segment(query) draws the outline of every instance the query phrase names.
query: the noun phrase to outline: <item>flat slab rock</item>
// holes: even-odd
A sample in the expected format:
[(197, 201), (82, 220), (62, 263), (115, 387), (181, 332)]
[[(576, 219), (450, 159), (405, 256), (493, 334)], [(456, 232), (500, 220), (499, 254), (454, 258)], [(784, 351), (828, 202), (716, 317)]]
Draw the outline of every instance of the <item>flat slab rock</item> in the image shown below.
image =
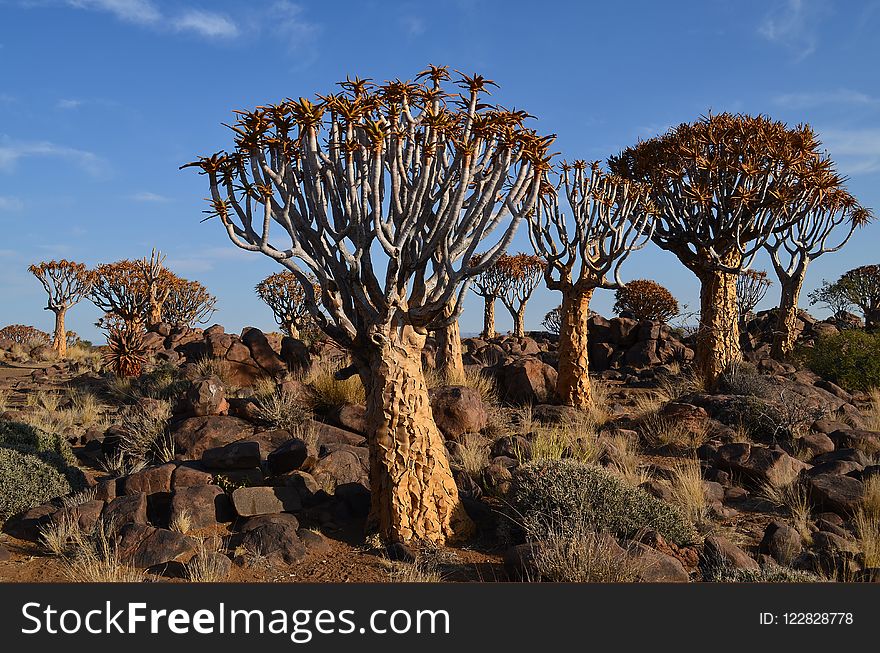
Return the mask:
[(259, 486), (239, 488), (232, 493), (233, 506), (239, 516), (248, 516), (265, 515), (284, 512), (293, 512), (301, 510), (302, 506), (298, 491), (292, 487), (274, 487)]

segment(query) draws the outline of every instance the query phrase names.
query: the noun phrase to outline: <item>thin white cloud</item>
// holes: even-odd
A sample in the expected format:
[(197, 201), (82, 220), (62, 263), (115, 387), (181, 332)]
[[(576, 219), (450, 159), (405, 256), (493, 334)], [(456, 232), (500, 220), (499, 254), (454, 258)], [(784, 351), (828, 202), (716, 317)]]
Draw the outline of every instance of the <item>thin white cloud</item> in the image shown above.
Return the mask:
[(821, 92), (792, 93), (777, 95), (772, 100), (775, 104), (788, 108), (808, 108), (826, 105), (834, 105), (876, 107), (880, 105), (880, 97), (871, 96), (863, 92), (847, 89), (839, 89), (831, 91)]
[(845, 174), (851, 176), (870, 174), (880, 172), (880, 128), (866, 129), (833, 129), (823, 130), (819, 132), (821, 140), (831, 156), (837, 163), (840, 170)]
[(162, 13), (153, 2), (146, 0), (67, 0), (67, 4), (75, 8), (108, 12), (120, 20), (131, 23), (145, 25), (158, 24), (162, 19)]
[(10, 196), (0, 196), (0, 212), (14, 212), (19, 211), (24, 207), (24, 203), (19, 198)]
[(83, 105), (83, 100), (73, 99), (60, 99), (57, 104), (57, 108), (63, 110), (73, 110), (78, 108)]
[(221, 14), (204, 10), (184, 8), (179, 15), (170, 15), (165, 13), (151, 0), (65, 0), (69, 6), (80, 9), (105, 12), (124, 22), (153, 28), (159, 30), (194, 33), (207, 38), (233, 38), (239, 35), (238, 27), (232, 20)]
[(12, 172), (20, 160), (28, 158), (52, 158), (70, 161), (78, 168), (90, 175), (96, 177), (103, 176), (106, 172), (106, 165), (103, 159), (92, 152), (60, 145), (48, 141), (30, 142), (19, 142), (2, 140), (0, 144), (0, 172)]
[(777, 0), (774, 7), (764, 17), (757, 29), (758, 34), (767, 40), (781, 45), (791, 51), (796, 61), (800, 61), (811, 55), (818, 46), (818, 31), (819, 23), (825, 12), (824, 4), (819, 0)]
[(178, 31), (191, 31), (210, 38), (235, 38), (239, 33), (237, 26), (228, 18), (219, 14), (198, 10), (189, 10), (173, 21), (174, 28)]
[(143, 191), (145, 192), (139, 192), (131, 196), (131, 199), (137, 202), (154, 203), (166, 203), (172, 201), (168, 197), (151, 192)]

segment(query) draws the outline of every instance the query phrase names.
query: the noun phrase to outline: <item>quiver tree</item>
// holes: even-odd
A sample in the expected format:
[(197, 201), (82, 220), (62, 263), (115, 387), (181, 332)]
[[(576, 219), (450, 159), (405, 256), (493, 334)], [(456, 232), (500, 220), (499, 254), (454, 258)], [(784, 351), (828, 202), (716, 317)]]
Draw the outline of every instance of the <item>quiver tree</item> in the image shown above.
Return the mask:
[(820, 145), (809, 125), (791, 128), (762, 116), (755, 117), (725, 113), (703, 117), (692, 124), (682, 124), (663, 135), (640, 143), (608, 161), (613, 172), (648, 185), (658, 215), (652, 238), (657, 245), (675, 254), (701, 281), (700, 325), (696, 335), (695, 364), (708, 388), (714, 387), (725, 368), (741, 358), (736, 297), (736, 277), (773, 233), (787, 229), (820, 200), (824, 192), (839, 186), (840, 178), (833, 172), (830, 161), (819, 152)]
[(837, 283), (840, 287), (842, 292), (852, 305), (857, 306), (862, 312), (867, 330), (872, 330), (880, 326), (880, 265), (867, 265), (850, 270), (840, 277)]
[[(443, 439), (433, 419), (421, 365), (421, 353), (428, 330), (458, 316), (467, 281), (496, 262), (512, 238), (519, 221), (535, 206), (549, 141), (522, 126), (526, 115), (481, 103), (480, 97), (491, 82), (479, 76), (459, 79), (463, 94), (449, 95), (441, 84), (450, 78), (445, 68), (431, 67), (418, 77), (428, 82), (390, 82), (375, 87), (361, 78), (340, 83), (342, 92), (243, 111), (234, 127), (235, 150), (200, 159), (196, 164), (209, 179), (212, 207), (208, 214), (219, 218), (232, 241), (240, 248), (269, 255), (297, 277), (314, 320), (327, 335), (350, 350), (353, 365), (344, 372), (360, 375), (366, 392), (366, 428), (370, 453), (371, 505), (368, 527), (388, 541), (424, 540), (442, 542), (471, 533), (472, 525), (462, 506), (447, 460)], [(476, 249), (492, 233), (493, 241), (476, 265), (471, 262)], [(321, 288), (320, 303), (307, 274), (314, 274)], [(272, 225), (281, 229), (270, 238)]]
[(824, 254), (838, 251), (848, 242), (855, 229), (868, 223), (871, 218), (870, 211), (860, 206), (852, 195), (842, 188), (826, 193), (822, 200), (787, 230), (774, 234), (765, 246), (768, 252), (781, 287), (781, 295), (777, 313), (771, 353), (776, 358), (786, 357), (793, 350), (796, 336), (797, 307), (808, 265), (814, 260)]
[(555, 335), (559, 335), (561, 323), (561, 307), (558, 306), (547, 312), (543, 318), (542, 325), (548, 332)]
[(66, 355), (67, 349), (67, 339), (65, 327), (65, 316), (70, 307), (77, 303), (88, 294), (92, 287), (93, 276), (84, 264), (63, 260), (43, 262), (38, 265), (31, 265), (28, 269), (40, 282), (48, 294), (48, 300), (46, 308), (54, 313), (55, 319), (54, 334), (52, 344), (53, 349), (62, 357)]
[(176, 327), (193, 327), (197, 324), (205, 323), (216, 310), (216, 297), (210, 294), (201, 283), (180, 278), (176, 278), (162, 306), (161, 321)]
[(528, 301), (544, 276), (545, 262), (539, 256), (526, 254), (521, 252), (515, 255), (503, 255), (496, 264), (503, 276), (500, 298), (511, 316), (513, 323), (513, 335), (519, 337), (525, 336), (524, 321), (525, 310)]
[(137, 329), (143, 327), (150, 305), (150, 292), (144, 273), (142, 261), (121, 260), (117, 262), (98, 265), (94, 271), (94, 277), (89, 299), (100, 309)]
[[(577, 160), (572, 166), (563, 165), (558, 184), (545, 186), (538, 208), (530, 222), (530, 236), (535, 249), (546, 261), (544, 274), (547, 287), (562, 292), (557, 393), (562, 402), (579, 409), (588, 409), (593, 405), (589, 374), (588, 319), (590, 315), (589, 305), (595, 288), (615, 288), (622, 285), (618, 270), (631, 251), (644, 245), (650, 235), (650, 207), (645, 193), (641, 186), (602, 172), (596, 163), (590, 165)], [(564, 196), (571, 213), (569, 217), (559, 205), (559, 195)]]
[(34, 346), (48, 344), (50, 339), (48, 334), (32, 326), (19, 324), (8, 325), (0, 329), (0, 339), (10, 340), (17, 344)]
[(293, 272), (277, 272), (260, 281), (255, 288), (256, 292), (262, 301), (270, 307), (277, 323), (285, 334), (293, 338), (300, 338), (299, 331), (311, 319), (312, 311), (308, 305), (308, 301), (315, 301), (320, 298), (321, 288), (313, 276), (308, 279), (313, 293), (308, 297), (302, 284)]
[(148, 326), (152, 327), (162, 322), (163, 307), (175, 286), (181, 280), (164, 266), (165, 257), (158, 251), (153, 248), (149, 259), (145, 258), (137, 262), (141, 269), (148, 296), (148, 304), (146, 320)]
[(745, 269), (740, 272), (736, 279), (736, 297), (738, 314), (740, 323), (745, 323), (758, 305), (766, 295), (772, 283), (765, 271), (750, 269)]
[(464, 364), (459, 322), (456, 313), (456, 300), (449, 302), (445, 310), (441, 312), (437, 326), (431, 329), (434, 333), (436, 342), (435, 370), (442, 379), (451, 384), (462, 384), (465, 380)]
[[(474, 277), (471, 281), (471, 290), (477, 295), (484, 299), (484, 313), (482, 337), (487, 338), (492, 338), (496, 337), (495, 320), (495, 303), (500, 297), (506, 276), (500, 267), (496, 263)], [(479, 261), (479, 255), (473, 259), (472, 265), (477, 265)]]
[(616, 290), (613, 310), (618, 314), (626, 312), (631, 314), (636, 319), (657, 321), (665, 323), (671, 320), (679, 314), (679, 304), (670, 291), (660, 284), (650, 280), (642, 279), (637, 279), (629, 282)]
[(823, 304), (830, 310), (834, 319), (839, 325), (843, 324), (849, 309), (852, 307), (852, 303), (840, 280), (832, 283), (824, 279), (820, 287), (812, 291), (809, 295), (810, 305)]

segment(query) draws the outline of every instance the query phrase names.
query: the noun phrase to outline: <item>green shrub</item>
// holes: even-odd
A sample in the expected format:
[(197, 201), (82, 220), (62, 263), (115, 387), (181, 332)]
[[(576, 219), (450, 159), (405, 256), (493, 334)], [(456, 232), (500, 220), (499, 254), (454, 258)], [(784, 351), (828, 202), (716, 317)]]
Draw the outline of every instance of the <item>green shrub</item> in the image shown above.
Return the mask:
[(727, 565), (716, 565), (708, 570), (704, 570), (704, 580), (708, 582), (749, 583), (805, 583), (826, 582), (823, 578), (807, 571), (797, 570), (773, 564), (762, 566), (759, 570), (749, 569), (740, 569)]
[(69, 494), (73, 489), (64, 473), (35, 455), (10, 448), (0, 448), (0, 524), (9, 517), (57, 497)]
[(802, 354), (808, 367), (817, 374), (849, 390), (866, 390), (880, 385), (880, 335), (857, 330), (850, 330), (819, 338), (813, 348), (804, 350)]
[(55, 433), (49, 433), (24, 423), (1, 420), (0, 425), (0, 447), (14, 450), (24, 453), (37, 455), (44, 460), (60, 469), (65, 466), (77, 464), (69, 444), (62, 435)]
[(551, 526), (560, 522), (584, 520), (598, 532), (607, 531), (621, 537), (634, 537), (641, 529), (655, 529), (667, 539), (679, 544), (692, 543), (698, 538), (694, 527), (678, 509), (626, 483), (603, 468), (569, 459), (536, 461), (519, 467), (514, 471), (508, 501), (517, 518), (528, 524), (528, 530), (533, 531), (535, 522)]

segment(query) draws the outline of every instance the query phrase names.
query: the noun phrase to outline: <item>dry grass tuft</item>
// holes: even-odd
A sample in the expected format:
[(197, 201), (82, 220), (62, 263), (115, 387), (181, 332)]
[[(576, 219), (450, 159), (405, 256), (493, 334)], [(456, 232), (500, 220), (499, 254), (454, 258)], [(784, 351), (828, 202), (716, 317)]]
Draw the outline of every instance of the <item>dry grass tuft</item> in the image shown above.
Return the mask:
[(345, 380), (341, 381), (334, 378), (335, 371), (324, 365), (315, 365), (306, 381), (316, 392), (318, 396), (317, 402), (314, 408), (318, 410), (326, 410), (340, 407), (346, 404), (357, 404), (365, 402), (365, 391), (358, 375), (353, 376)]
[(154, 399), (137, 403), (128, 407), (122, 415), (122, 434), (120, 448), (125, 455), (132, 459), (148, 461), (152, 458), (162, 462), (167, 462), (174, 457), (173, 447), (167, 433), (167, 427), (171, 414), (171, 404), (168, 400)]
[(438, 583), (443, 581), (443, 578), (435, 566), (428, 562), (420, 559), (413, 563), (397, 562), (390, 562), (389, 577), (390, 582), (399, 583)]
[(551, 582), (598, 583), (624, 583), (637, 581), (642, 567), (619, 546), (611, 535), (595, 533), (589, 524), (581, 520), (575, 520), (570, 523), (545, 529), (535, 541), (533, 564), (539, 580)]
[(867, 429), (874, 431), (880, 431), (880, 388), (872, 388), (869, 392), (870, 402), (867, 408), (864, 412), (864, 416)]
[(466, 434), (462, 440), (458, 449), (458, 453), (459, 461), (466, 472), (473, 478), (477, 478), (488, 464), (489, 458), (489, 447), (485, 439), (481, 436), (474, 434)]
[(632, 487), (637, 487), (648, 480), (649, 476), (646, 469), (641, 463), (640, 457), (642, 452), (636, 439), (621, 433), (614, 433), (609, 436), (603, 437), (601, 441), (604, 453), (610, 460), (606, 468), (621, 478)]
[(708, 502), (705, 493), (702, 480), (702, 472), (699, 460), (695, 459), (687, 459), (674, 470), (671, 480), (672, 497), (674, 502), (694, 524), (700, 525), (708, 522)]
[(0, 413), (5, 412), (9, 407), (10, 394), (8, 390), (4, 389), (0, 389)]
[(669, 420), (658, 415), (653, 415), (645, 418), (641, 421), (641, 434), (650, 447), (657, 448), (666, 448), (676, 451), (683, 452), (694, 451), (702, 445), (708, 438), (708, 430), (705, 425), (694, 429), (686, 422)]
[(290, 431), (294, 431), (305, 422), (309, 416), (306, 410), (299, 405), (294, 395), (288, 392), (280, 391), (273, 392), (259, 397), (255, 406), (257, 415), (260, 419), (277, 428)]
[(187, 533), (191, 530), (192, 522), (192, 515), (185, 509), (176, 512), (170, 522), (169, 526), (170, 530), (183, 534)]
[(226, 568), (221, 562), (222, 553), (220, 553), (221, 543), (218, 538), (205, 538), (197, 540), (196, 553), (185, 566), (187, 581), (198, 583), (212, 583), (221, 582), (226, 579)]
[(536, 460), (557, 460), (565, 458), (571, 458), (586, 463), (597, 463), (602, 453), (602, 447), (599, 441), (597, 428), (590, 415), (579, 415), (576, 419), (567, 424), (545, 425), (534, 423), (531, 431), (534, 435), (531, 441), (531, 459)]
[(764, 484), (759, 491), (759, 496), (775, 506), (784, 509), (792, 521), (792, 527), (799, 532), (804, 541), (809, 543), (811, 539), (812, 507), (806, 487), (796, 480), (786, 485), (780, 486), (769, 484)]

